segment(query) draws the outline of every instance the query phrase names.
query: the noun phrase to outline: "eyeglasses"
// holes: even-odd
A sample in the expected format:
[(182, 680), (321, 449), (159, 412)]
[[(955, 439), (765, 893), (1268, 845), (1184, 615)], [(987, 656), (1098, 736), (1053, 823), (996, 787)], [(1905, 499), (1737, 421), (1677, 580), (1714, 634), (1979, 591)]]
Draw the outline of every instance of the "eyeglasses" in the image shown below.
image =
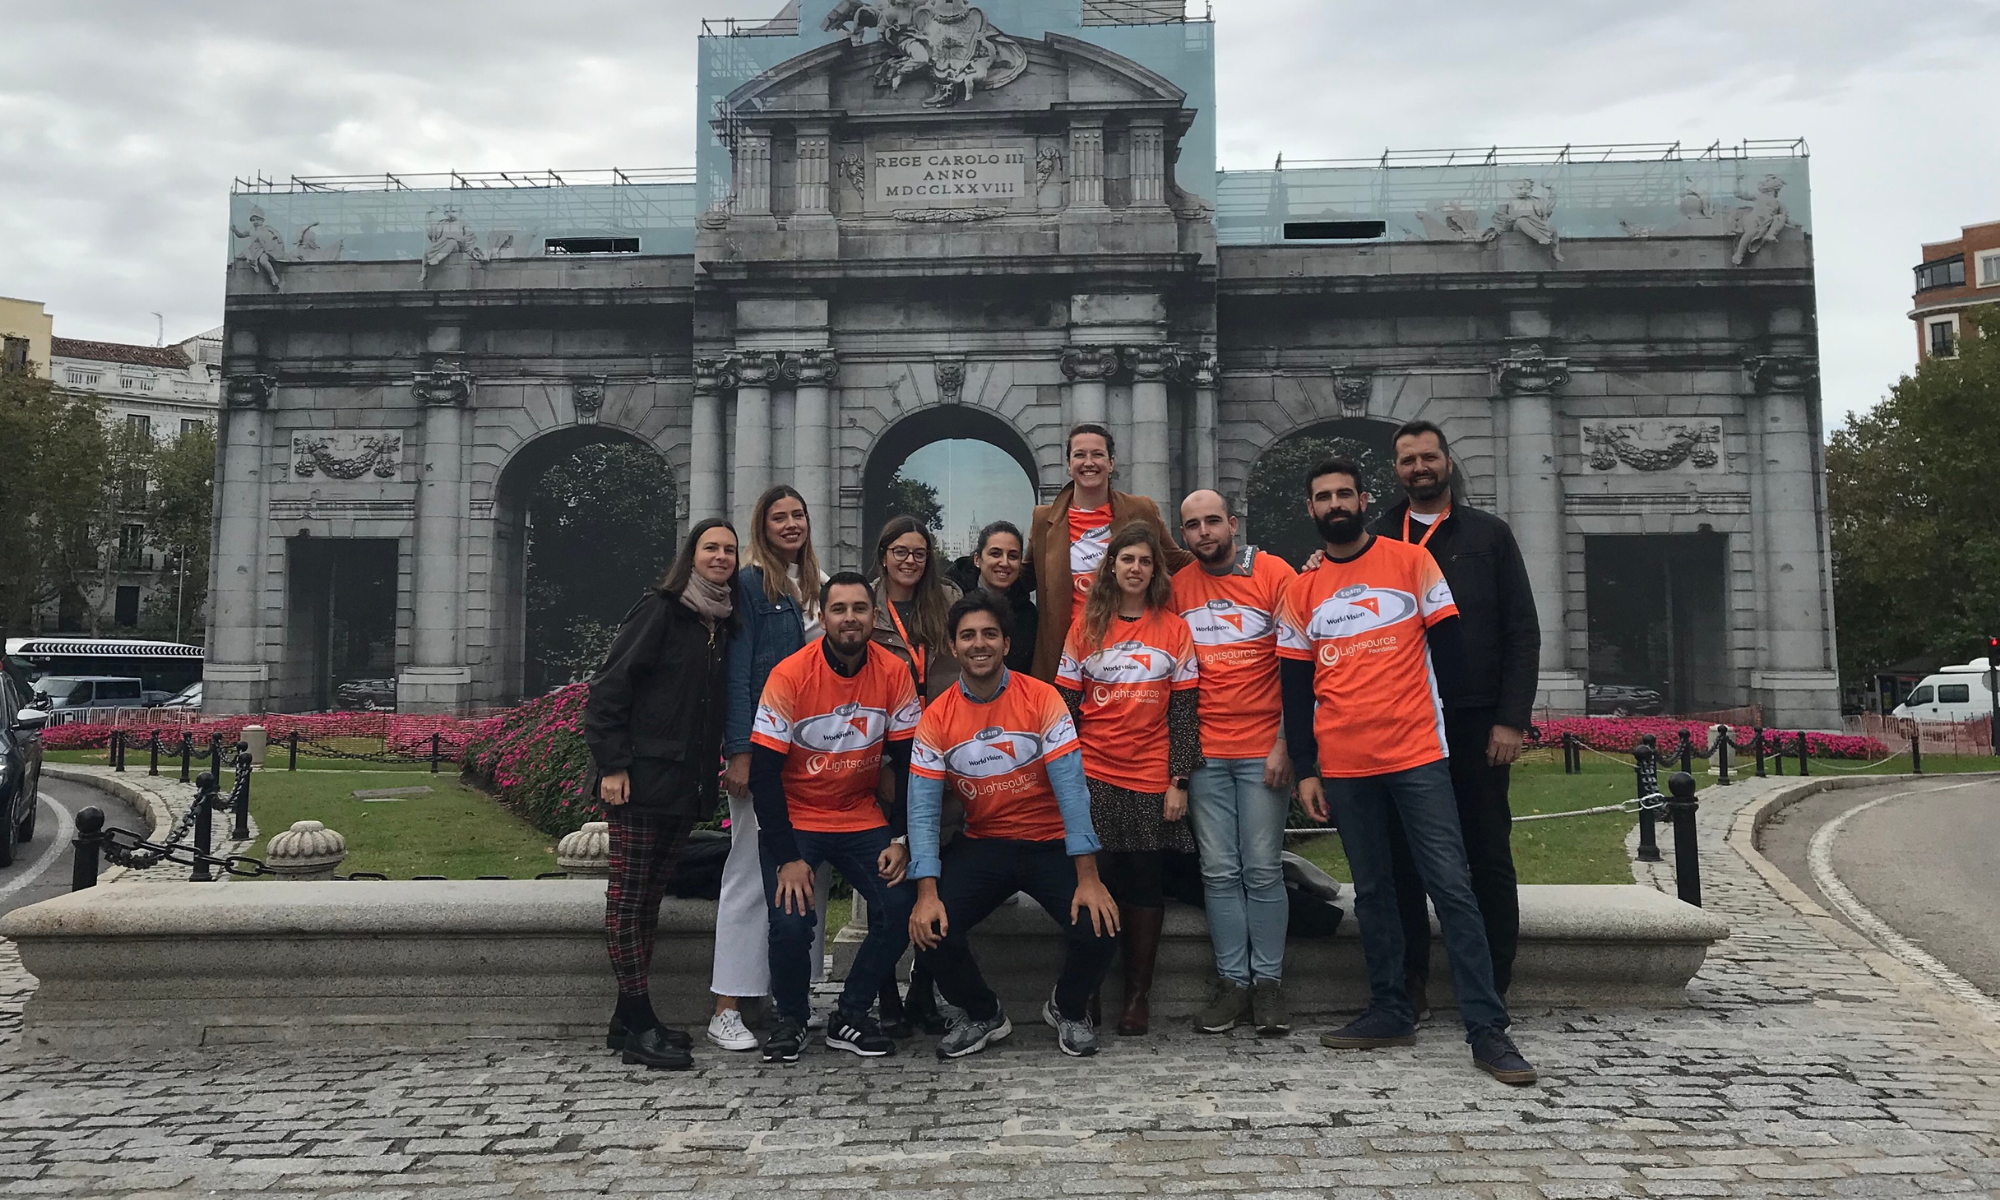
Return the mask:
[(888, 557), (892, 560), (899, 562), (926, 562), (929, 554), (928, 549), (893, 546), (888, 549)]

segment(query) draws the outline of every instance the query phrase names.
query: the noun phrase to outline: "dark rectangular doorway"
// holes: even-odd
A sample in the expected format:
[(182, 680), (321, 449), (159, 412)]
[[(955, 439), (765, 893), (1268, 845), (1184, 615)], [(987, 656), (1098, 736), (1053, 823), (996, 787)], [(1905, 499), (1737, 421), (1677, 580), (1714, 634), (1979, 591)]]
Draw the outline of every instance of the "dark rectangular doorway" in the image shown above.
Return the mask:
[(287, 540), (288, 569), (287, 658), (292, 668), (294, 695), (310, 710), (395, 708), (398, 542), (393, 539), (369, 539), (296, 537)]
[(1694, 713), (1739, 705), (1729, 670), (1730, 627), (1726, 583), (1727, 536), (1719, 533), (1586, 537), (1587, 614), (1589, 645), (1589, 711), (1594, 715), (1642, 715)]

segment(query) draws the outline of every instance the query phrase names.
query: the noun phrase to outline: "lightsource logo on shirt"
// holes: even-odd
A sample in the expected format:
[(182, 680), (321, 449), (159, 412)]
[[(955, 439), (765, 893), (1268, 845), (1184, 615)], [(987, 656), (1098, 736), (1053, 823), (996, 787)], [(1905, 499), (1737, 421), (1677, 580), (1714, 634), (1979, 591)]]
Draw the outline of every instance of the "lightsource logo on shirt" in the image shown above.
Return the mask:
[(1416, 614), (1419, 603), (1414, 595), (1399, 590), (1355, 584), (1339, 590), (1316, 607), (1309, 625), (1308, 636), (1313, 640), (1354, 637), (1399, 623)]
[(1202, 645), (1220, 645), (1253, 641), (1268, 635), (1274, 622), (1273, 614), (1240, 604), (1228, 599), (1216, 598), (1208, 600), (1204, 606), (1180, 613), (1189, 626), (1196, 643)]
[(791, 740), (807, 749), (829, 753), (865, 749), (881, 741), (888, 731), (889, 717), (885, 710), (861, 707), (858, 702), (850, 702), (835, 708), (832, 712), (807, 718), (793, 726)]
[(944, 756), (944, 768), (954, 775), (971, 779), (981, 779), (1004, 775), (1034, 763), (1041, 753), (1043, 741), (1036, 734), (991, 727), (981, 731), (972, 739), (949, 749)]

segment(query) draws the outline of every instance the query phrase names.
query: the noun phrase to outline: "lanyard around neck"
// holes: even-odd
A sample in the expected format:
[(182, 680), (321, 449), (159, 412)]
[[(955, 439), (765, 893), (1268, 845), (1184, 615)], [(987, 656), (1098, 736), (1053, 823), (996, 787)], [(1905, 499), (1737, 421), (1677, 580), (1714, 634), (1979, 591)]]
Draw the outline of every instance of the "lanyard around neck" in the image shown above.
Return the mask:
[(891, 618), (897, 632), (911, 653), (917, 686), (920, 694), (924, 688), (926, 672), (926, 654), (924, 648), (910, 637), (896, 607), (896, 602), (886, 596), (885, 589), (885, 597)]
[[(1428, 542), (1438, 529), (1450, 515), (1450, 507), (1448, 503), (1446, 509), (1442, 512), (1431, 522), (1422, 538), (1414, 543), (1420, 548), (1426, 547)], [(1411, 510), (1406, 507), (1403, 524), (1404, 541), (1411, 541)]]

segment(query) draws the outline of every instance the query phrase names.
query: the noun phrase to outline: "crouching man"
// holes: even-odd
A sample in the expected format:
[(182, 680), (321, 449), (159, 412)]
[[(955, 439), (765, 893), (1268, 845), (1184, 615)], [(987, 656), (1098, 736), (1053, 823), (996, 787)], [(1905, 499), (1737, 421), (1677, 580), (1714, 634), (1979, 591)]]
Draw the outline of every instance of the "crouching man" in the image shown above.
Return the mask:
[[(919, 891), (909, 930), (944, 998), (965, 1013), (937, 1046), (940, 1059), (966, 1057), (1011, 1034), (1013, 1028), (971, 954), (968, 937), (972, 929), (1015, 892), (1025, 892), (1066, 927), (1067, 956), (1042, 1019), (1056, 1029), (1059, 1049), (1071, 1056), (1095, 1055), (1098, 1041), (1086, 1007), (1117, 949), (1118, 906), (1098, 879), (1089, 799), (1076, 732), (1065, 703), (1050, 684), (1006, 669), (1011, 613), (988, 593), (978, 589), (952, 605), (946, 627), (961, 670), (959, 682), (933, 701), (920, 720), (911, 752), (908, 807), (912, 875)], [(943, 791), (948, 786), (962, 798), (967, 825), (940, 863), (938, 843)]]

